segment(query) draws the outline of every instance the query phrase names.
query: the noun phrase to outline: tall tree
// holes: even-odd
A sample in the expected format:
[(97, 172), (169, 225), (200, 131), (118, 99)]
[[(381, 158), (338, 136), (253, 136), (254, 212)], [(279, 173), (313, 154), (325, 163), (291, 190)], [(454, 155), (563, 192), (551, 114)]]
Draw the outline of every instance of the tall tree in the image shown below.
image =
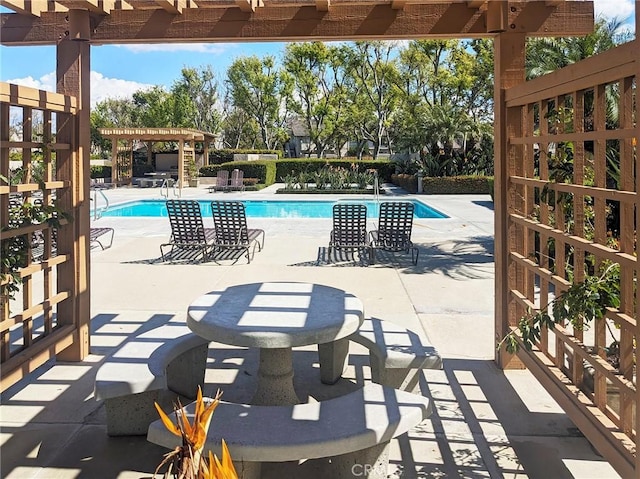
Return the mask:
[(219, 111), (218, 86), (214, 73), (209, 65), (198, 69), (192, 68), (183, 68), (181, 72), (181, 78), (174, 83), (171, 90), (173, 96), (174, 116), (174, 125), (191, 128), (214, 133), (220, 131), (221, 115)]
[(320, 42), (310, 43), (292, 43), (287, 46), (284, 61), (285, 68), (292, 78), (294, 83), (294, 93), (291, 103), (292, 108), (303, 120), (308, 132), (317, 157), (322, 157), (329, 144), (335, 141), (336, 129), (340, 127), (338, 119), (343, 101), (343, 93), (344, 73), (342, 58), (338, 51), (338, 47), (333, 47)]
[(90, 113), (91, 133), (91, 145), (92, 153), (106, 155), (110, 154), (111, 148), (111, 141), (103, 138), (99, 133), (98, 128), (122, 127), (130, 127), (134, 125), (132, 118), (134, 107), (134, 102), (130, 99), (107, 99), (96, 104)]
[(155, 86), (147, 90), (139, 90), (133, 94), (133, 98), (134, 108), (132, 112), (132, 120), (135, 125), (142, 127), (172, 127), (179, 126), (174, 123), (173, 112), (173, 103), (171, 95), (159, 86)]
[(395, 46), (393, 42), (373, 41), (375, 42), (356, 42), (351, 49), (345, 51), (347, 73), (351, 76), (350, 107), (350, 114), (356, 126), (356, 135), (366, 141), (372, 142), (374, 159), (378, 157), (384, 143), (389, 144), (388, 130), (391, 115), (397, 100), (396, 82), (398, 77), (398, 73), (393, 56)]
[(284, 128), (288, 115), (288, 104), (290, 100), (292, 88), (292, 81), (287, 73), (276, 68), (274, 56), (267, 56), (261, 59), (256, 56), (239, 58), (233, 62), (227, 73), (227, 87), (233, 101), (233, 105), (245, 111), (258, 124), (262, 146), (271, 149), (279, 148), (286, 139), (286, 132)]
[(596, 20), (593, 33), (581, 37), (533, 38), (528, 39), (526, 55), (526, 70), (528, 80), (554, 71), (612, 48), (627, 38), (617, 33), (622, 25), (618, 19), (606, 19), (601, 17)]

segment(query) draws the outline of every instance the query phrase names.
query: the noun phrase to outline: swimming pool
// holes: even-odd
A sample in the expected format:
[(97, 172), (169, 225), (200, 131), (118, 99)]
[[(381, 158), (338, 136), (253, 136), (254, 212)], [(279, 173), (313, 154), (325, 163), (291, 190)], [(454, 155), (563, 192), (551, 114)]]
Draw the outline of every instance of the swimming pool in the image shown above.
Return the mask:
[[(337, 201), (313, 200), (306, 201), (292, 200), (241, 200), (245, 204), (247, 217), (262, 218), (332, 218), (332, 207)], [(113, 206), (104, 212), (102, 216), (123, 217), (168, 217), (164, 200), (140, 200)], [(414, 218), (449, 218), (447, 216), (424, 203), (416, 200), (410, 200), (414, 205)], [(366, 204), (368, 216), (372, 218), (377, 218), (379, 213), (378, 203), (371, 200), (343, 200), (339, 202)], [(211, 216), (210, 200), (201, 200), (199, 203), (203, 216)]]

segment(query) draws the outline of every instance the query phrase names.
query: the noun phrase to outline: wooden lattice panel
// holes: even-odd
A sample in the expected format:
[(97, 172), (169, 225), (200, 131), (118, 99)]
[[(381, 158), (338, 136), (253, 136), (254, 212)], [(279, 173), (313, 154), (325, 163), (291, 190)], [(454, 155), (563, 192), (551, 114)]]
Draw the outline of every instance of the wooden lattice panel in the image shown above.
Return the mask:
[(0, 361), (2, 365), (1, 390), (5, 388), (73, 342), (74, 318), (65, 318), (61, 323), (59, 305), (71, 302), (75, 291), (65, 283), (59, 283), (58, 267), (71, 262), (71, 244), (59, 241), (58, 232), (69, 227), (69, 222), (60, 216), (61, 227), (55, 229), (51, 223), (28, 219), (31, 211), (41, 210), (45, 212), (55, 204), (58, 209), (55, 214), (71, 211), (72, 206), (64, 193), (70, 189), (70, 181), (59, 179), (70, 174), (58, 175), (64, 168), (70, 168), (72, 164), (68, 159), (74, 146), (57, 133), (68, 128), (74, 120), (75, 100), (68, 97), (0, 82), (0, 174), (3, 178), (0, 182), (0, 239), (3, 245), (3, 254), (16, 257), (18, 251), (24, 253), (22, 267), (17, 271), (22, 281), (15, 293), (8, 294), (9, 277), (2, 278), (2, 316), (0, 324)]
[(593, 443), (619, 471), (635, 471), (637, 440), (637, 389), (636, 346), (640, 331), (637, 324), (637, 289), (638, 267), (635, 231), (640, 212), (638, 196), (636, 108), (638, 58), (636, 41), (509, 90), (506, 94), (509, 157), (514, 159), (508, 170), (507, 212), (508, 248), (509, 328), (532, 311), (551, 310), (550, 303), (575, 283), (619, 269), (620, 306), (609, 308), (605, 316), (591, 325), (561, 323), (551, 330), (544, 329), (532, 352), (520, 349), (519, 356), (545, 386), (556, 392), (554, 396), (568, 411)]

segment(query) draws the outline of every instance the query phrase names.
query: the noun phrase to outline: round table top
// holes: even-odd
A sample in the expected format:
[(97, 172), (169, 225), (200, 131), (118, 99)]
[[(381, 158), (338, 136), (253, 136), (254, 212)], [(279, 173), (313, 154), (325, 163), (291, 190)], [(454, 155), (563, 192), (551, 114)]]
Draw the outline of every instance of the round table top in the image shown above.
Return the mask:
[(210, 292), (196, 299), (188, 308), (187, 325), (194, 333), (208, 340), (237, 346), (267, 348), (283, 348), (325, 343), (348, 336), (358, 329), (364, 318), (363, 305), (357, 297), (340, 289), (318, 284), (295, 282), (265, 282), (230, 286), (223, 290)]

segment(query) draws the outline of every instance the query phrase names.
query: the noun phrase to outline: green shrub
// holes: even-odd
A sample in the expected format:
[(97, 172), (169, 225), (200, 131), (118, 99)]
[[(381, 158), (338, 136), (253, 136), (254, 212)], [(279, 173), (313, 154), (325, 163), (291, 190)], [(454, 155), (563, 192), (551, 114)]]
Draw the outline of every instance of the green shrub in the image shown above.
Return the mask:
[[(493, 194), (493, 177), (472, 175), (470, 176), (436, 177), (423, 177), (423, 194)], [(401, 187), (410, 193), (417, 193), (417, 179), (416, 175), (404, 174), (394, 174), (391, 179), (394, 184)]]
[(112, 178), (112, 166), (90, 166), (90, 176), (92, 179), (101, 178)]
[(276, 167), (274, 161), (252, 161), (250, 162), (229, 162), (217, 165), (208, 165), (200, 168), (200, 176), (205, 177), (216, 177), (219, 170), (226, 170), (231, 171), (236, 168), (242, 170), (246, 178), (257, 178), (259, 183), (262, 183), (268, 185), (275, 183), (275, 177)]
[(426, 194), (491, 194), (492, 190), (490, 183), (493, 179), (492, 177), (480, 176), (456, 176), (454, 177), (431, 177), (423, 178), (423, 192)]
[(254, 149), (223, 149), (219, 150), (213, 150), (209, 152), (209, 163), (212, 164), (217, 165), (233, 161), (233, 154), (274, 154), (278, 155), (278, 159), (282, 157), (282, 151), (278, 150)]
[(342, 168), (350, 170), (352, 165), (356, 165), (358, 171), (363, 172), (369, 169), (374, 169), (378, 171), (379, 178), (383, 181), (388, 181), (395, 170), (395, 163), (385, 160), (358, 160), (355, 158), (331, 159), (317, 158), (304, 158), (302, 159), (287, 159), (278, 161), (276, 175), (277, 181), (282, 182), (284, 177), (291, 175), (297, 176), (303, 173), (312, 174), (320, 170), (329, 165), (335, 168)]

